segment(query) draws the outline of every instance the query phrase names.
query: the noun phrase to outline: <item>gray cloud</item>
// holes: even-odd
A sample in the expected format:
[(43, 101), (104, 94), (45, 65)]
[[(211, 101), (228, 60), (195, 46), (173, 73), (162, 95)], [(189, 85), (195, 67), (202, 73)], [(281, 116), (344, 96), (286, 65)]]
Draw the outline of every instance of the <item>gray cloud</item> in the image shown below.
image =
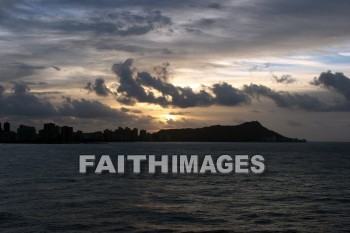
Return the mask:
[(1, 85), (0, 86), (0, 98), (5, 91), (5, 88)]
[(13, 93), (7, 94), (6, 93), (0, 96), (0, 115), (21, 115), (29, 117), (44, 117), (53, 116), (58, 114), (57, 110), (54, 105), (47, 101), (46, 100), (40, 99), (36, 96), (30, 93), (30, 88), (24, 83), (17, 83), (12, 87)]
[[(238, 57), (243, 55), (246, 57), (253, 56), (262, 51), (266, 54), (273, 54), (277, 52), (304, 49), (326, 45), (337, 45), (347, 40), (350, 35), (347, 23), (350, 19), (349, 13), (345, 9), (350, 8), (350, 2), (338, 0), (333, 1), (321, 0), (311, 0), (306, 2), (301, 0), (291, 1), (262, 0), (232, 1), (189, 0), (167, 1), (152, 0), (144, 1), (124, 1), (60, 0), (47, 1), (43, 0), (31, 0), (11, 1), (5, 0), (0, 2), (0, 26), (6, 33), (2, 36), (6, 52), (2, 51), (2, 60), (9, 60), (24, 63), (34, 60), (40, 62), (48, 60), (54, 62), (58, 60), (63, 61), (70, 65), (81, 66), (85, 60), (99, 53), (108, 52), (103, 50), (111, 49), (144, 55), (153, 60), (163, 60), (162, 55), (170, 55), (173, 60), (187, 59), (194, 63), (205, 55)], [(2, 80), (28, 76), (28, 70), (12, 69), (6, 72), (7, 68), (1, 67)], [(192, 51), (184, 56), (180, 56), (187, 51)], [(156, 39), (159, 35), (160, 40)]]
[[(156, 77), (147, 72), (140, 72), (132, 66), (134, 61), (130, 59), (125, 60), (127, 61), (114, 64), (112, 69), (118, 78), (119, 84), (117, 90), (119, 102), (126, 104), (133, 104), (135, 101), (161, 105), (162, 107), (173, 106), (183, 108), (202, 106), (219, 105), (234, 106), (247, 104), (251, 101), (246, 94), (226, 83), (216, 84), (210, 87), (202, 87), (202, 89), (196, 92), (189, 87), (183, 87), (175, 86), (168, 82), (168, 73), (167, 68), (169, 64), (165, 63), (161, 66), (154, 67)], [(162, 95), (156, 96), (156, 92)]]
[(15, 80), (35, 74), (38, 71), (51, 68), (59, 72), (60, 68), (56, 66), (37, 65), (33, 65), (22, 63), (2, 63), (4, 64), (0, 64), (1, 75), (0, 76), (0, 80), (6, 81), (7, 80), (11, 81)]
[(210, 3), (208, 6), (208, 8), (219, 9), (223, 8), (222, 7), (222, 5), (221, 4), (217, 2), (212, 2), (214, 3)]
[(317, 78), (315, 77), (313, 81), (311, 83), (312, 85), (321, 86), (321, 87), (343, 95), (349, 102), (350, 100), (350, 78), (346, 77), (344, 74), (339, 72), (333, 73), (330, 71), (326, 72), (324, 72)]
[(275, 75), (273, 75), (273, 77), (277, 83), (281, 83), (290, 84), (296, 82), (296, 79), (294, 78), (290, 75), (283, 75), (280, 77), (279, 77)]
[(66, 98), (62, 105), (58, 107), (58, 112), (60, 116), (72, 116), (82, 118), (101, 118), (114, 119), (125, 120), (131, 118), (131, 116), (120, 111), (113, 109), (106, 105), (98, 101), (94, 100), (89, 100), (83, 99), (77, 100), (69, 98)]
[(19, 95), (21, 94), (25, 94), (29, 92), (30, 90), (29, 86), (26, 84), (22, 82), (21, 83), (17, 83), (13, 86), (12, 91), (13, 89), (14, 93)]
[(333, 111), (350, 111), (350, 103), (347, 101), (340, 103), (335, 103), (331, 105), (323, 102), (319, 99), (308, 94), (291, 93), (284, 91), (275, 91), (263, 85), (251, 84), (249, 85), (245, 85), (243, 91), (248, 94), (259, 99), (261, 96), (266, 97), (272, 100), (277, 106), (281, 108), (296, 109), (301, 109), (307, 111), (318, 111), (322, 112)]
[(226, 83), (221, 83), (223, 84), (214, 84), (211, 88), (216, 97), (216, 103), (220, 105), (231, 106), (246, 104), (250, 103), (250, 99), (246, 94), (239, 90), (235, 88), (231, 85)]
[[(106, 34), (107, 35), (132, 36), (137, 35), (142, 35), (158, 28), (172, 24), (171, 20), (169, 17), (162, 15), (161, 11), (156, 9), (152, 10), (144, 10), (138, 12), (118, 9), (110, 10), (108, 7), (102, 11), (98, 11), (85, 8), (87, 14), (82, 18), (77, 17), (76, 15), (67, 13), (61, 15), (55, 14), (51, 16), (50, 20), (43, 16), (41, 12), (36, 12), (34, 9), (28, 8), (19, 10), (18, 14), (12, 14), (8, 18), (8, 20), (3, 20), (2, 25), (7, 28), (13, 31), (22, 31), (31, 32), (39, 29), (48, 33), (50, 33), (54, 30), (65, 34), (68, 33), (89, 32), (100, 35)], [(48, 8), (48, 12), (52, 11), (52, 8)], [(31, 17), (23, 17), (23, 13), (25, 15)]]
[(63, 102), (57, 105), (50, 102), (46, 98), (41, 98), (30, 92), (30, 88), (27, 84), (22, 82), (23, 83), (17, 83), (12, 87), (13, 93), (4, 93), (5, 88), (0, 85), (0, 116), (22, 116), (35, 118), (54, 117), (67, 117), (90, 118), (105, 118), (125, 121), (134, 119), (134, 116), (121, 111), (116, 110), (98, 101), (82, 99), (77, 100), (65, 97)]
[(104, 79), (100, 78), (96, 78), (98, 79), (95, 79), (94, 83), (88, 82), (87, 85), (83, 88), (91, 92), (93, 92), (97, 94), (95, 95), (102, 96), (107, 96), (112, 92), (106, 87)]
[(123, 107), (122, 107), (119, 109), (123, 112), (130, 112), (139, 114), (143, 112), (142, 111), (137, 109), (131, 109)]

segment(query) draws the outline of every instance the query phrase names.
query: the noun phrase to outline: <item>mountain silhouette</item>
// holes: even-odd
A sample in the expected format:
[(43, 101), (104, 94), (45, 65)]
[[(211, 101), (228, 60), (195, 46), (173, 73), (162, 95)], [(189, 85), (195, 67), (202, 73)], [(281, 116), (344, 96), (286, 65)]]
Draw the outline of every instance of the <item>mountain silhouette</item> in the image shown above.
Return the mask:
[(199, 128), (168, 129), (163, 129), (156, 133), (161, 137), (166, 138), (170, 141), (186, 141), (209, 142), (306, 142), (306, 139), (289, 138), (275, 132), (264, 127), (257, 121), (253, 121), (251, 122), (247, 122), (239, 125), (233, 126), (226, 126), (216, 125), (207, 127)]

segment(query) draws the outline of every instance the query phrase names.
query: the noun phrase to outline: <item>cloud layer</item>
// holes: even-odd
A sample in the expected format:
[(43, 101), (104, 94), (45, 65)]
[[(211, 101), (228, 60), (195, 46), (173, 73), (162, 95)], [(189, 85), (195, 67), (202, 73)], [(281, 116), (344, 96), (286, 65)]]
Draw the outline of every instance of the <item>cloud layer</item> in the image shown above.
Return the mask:
[(128, 104), (132, 105), (136, 102), (155, 104), (165, 107), (169, 106), (182, 108), (195, 107), (201, 107), (213, 105), (236, 106), (243, 105), (250, 102), (250, 98), (243, 92), (224, 82), (223, 83), (215, 84), (209, 87), (203, 86), (201, 90), (195, 91), (189, 87), (184, 87), (176, 86), (168, 82), (168, 70), (167, 72), (168, 63), (158, 66), (154, 68), (156, 76), (153, 76), (149, 73), (144, 71), (140, 72), (133, 66), (133, 59), (127, 59), (126, 61), (114, 64), (112, 70), (117, 76), (119, 85), (116, 91), (118, 101), (124, 104)]
[(94, 100), (81, 99), (77, 100), (69, 98), (64, 98), (62, 103), (54, 104), (47, 100), (31, 93), (28, 85), (24, 83), (15, 83), (12, 89), (14, 91), (10, 93), (5, 93), (5, 88), (0, 85), (0, 116), (24, 116), (34, 118), (66, 117), (88, 118), (92, 119), (97, 118), (105, 118), (123, 121), (132, 120), (133, 116), (121, 111), (113, 109), (106, 105)]
[[(115, 94), (120, 103), (128, 105), (132, 105), (138, 102), (143, 103), (155, 104), (164, 107), (176, 107), (180, 108), (201, 107), (213, 105), (234, 106), (249, 105), (252, 97), (260, 101), (260, 97), (270, 98), (279, 108), (295, 109), (299, 109), (307, 111), (325, 112), (332, 111), (350, 111), (350, 79), (342, 73), (333, 73), (329, 71), (325, 73), (321, 73), (319, 77), (314, 79), (310, 84), (321, 87), (341, 95), (345, 98), (342, 102), (334, 101), (334, 103), (325, 103), (317, 97), (303, 93), (292, 93), (285, 91), (276, 91), (263, 85), (253, 84), (246, 85), (240, 90), (225, 82), (206, 86), (202, 85), (201, 89), (196, 91), (189, 87), (181, 87), (170, 84), (168, 76), (169, 74), (167, 70), (169, 63), (154, 67), (155, 75), (150, 74), (149, 72), (139, 71), (133, 65), (133, 59), (130, 58), (122, 62), (114, 64), (112, 68), (118, 79), (118, 87), (114, 93), (105, 86), (103, 79), (96, 79), (94, 84), (88, 83), (86, 89), (93, 91), (100, 96), (106, 96), (111, 93)], [(288, 75), (285, 75), (279, 78), (275, 75), (276, 82), (287, 83), (291, 83), (295, 80)]]

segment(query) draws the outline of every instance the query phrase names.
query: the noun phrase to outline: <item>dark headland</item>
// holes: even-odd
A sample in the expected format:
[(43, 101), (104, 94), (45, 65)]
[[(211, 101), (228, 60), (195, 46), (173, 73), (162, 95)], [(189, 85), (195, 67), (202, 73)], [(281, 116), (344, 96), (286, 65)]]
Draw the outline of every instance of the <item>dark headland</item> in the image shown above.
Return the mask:
[(158, 134), (167, 135), (171, 141), (180, 141), (184, 142), (188, 141), (207, 142), (306, 142), (306, 139), (289, 138), (275, 132), (264, 127), (257, 121), (253, 121), (251, 122), (247, 122), (239, 125), (231, 126), (226, 126), (216, 125), (207, 127), (199, 128), (170, 129), (162, 130), (159, 131)]

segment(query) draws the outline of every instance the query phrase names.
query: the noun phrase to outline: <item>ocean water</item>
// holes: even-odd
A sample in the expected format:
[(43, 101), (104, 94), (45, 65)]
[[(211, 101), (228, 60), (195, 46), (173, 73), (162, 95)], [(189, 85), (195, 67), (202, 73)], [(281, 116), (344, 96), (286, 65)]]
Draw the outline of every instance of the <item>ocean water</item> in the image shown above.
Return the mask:
[[(350, 232), (350, 143), (156, 143), (112, 143), (108, 144), (34, 145), (0, 144), (0, 231), (5, 232), (234, 232)], [(123, 175), (109, 174), (79, 174), (79, 154), (111, 155), (126, 154), (181, 154), (202, 156), (208, 154), (215, 156), (226, 154), (232, 155), (245, 154), (251, 155), (260, 154), (265, 158), (266, 171), (262, 174), (230, 174), (226, 175), (204, 174), (169, 175), (163, 174), (127, 174)]]

